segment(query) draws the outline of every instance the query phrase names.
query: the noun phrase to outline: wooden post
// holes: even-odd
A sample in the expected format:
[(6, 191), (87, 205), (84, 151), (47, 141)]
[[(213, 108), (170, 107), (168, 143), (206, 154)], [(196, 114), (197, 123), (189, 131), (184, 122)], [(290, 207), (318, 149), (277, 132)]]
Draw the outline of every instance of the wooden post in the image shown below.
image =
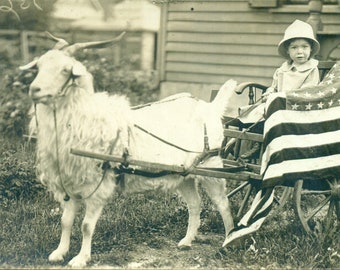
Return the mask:
[(20, 46), (22, 59), (24, 63), (30, 62), (29, 61), (29, 48), (28, 39), (28, 35), (27, 31), (21, 31), (20, 34)]
[(142, 33), (141, 44), (141, 69), (144, 70), (150, 70), (154, 69), (154, 64), (155, 44), (155, 33), (147, 31), (143, 31)]
[(307, 24), (308, 22), (312, 27), (314, 31), (315, 36), (317, 32), (323, 30), (323, 25), (320, 14), (321, 16), (322, 6), (323, 8), (322, 0), (310, 0), (309, 3), (309, 16), (307, 20)]

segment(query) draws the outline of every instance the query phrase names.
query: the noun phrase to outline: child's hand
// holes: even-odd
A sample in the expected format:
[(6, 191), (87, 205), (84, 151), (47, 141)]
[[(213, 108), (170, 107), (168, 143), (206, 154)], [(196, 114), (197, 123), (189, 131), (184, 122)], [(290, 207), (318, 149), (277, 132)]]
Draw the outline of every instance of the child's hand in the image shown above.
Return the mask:
[(268, 96), (274, 92), (274, 89), (271, 87), (270, 87), (265, 91), (266, 92), (262, 94), (262, 102), (266, 102), (268, 98)]

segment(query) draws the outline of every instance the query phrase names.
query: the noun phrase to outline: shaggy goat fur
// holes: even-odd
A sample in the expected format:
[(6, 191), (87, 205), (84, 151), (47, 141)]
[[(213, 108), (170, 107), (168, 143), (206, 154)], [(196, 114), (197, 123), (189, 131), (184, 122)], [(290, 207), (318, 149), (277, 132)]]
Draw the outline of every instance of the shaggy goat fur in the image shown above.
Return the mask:
[[(204, 148), (204, 135), (205, 125), (211, 149), (220, 147), (223, 137), (221, 117), (236, 84), (233, 80), (223, 85), (214, 101), (209, 103), (193, 98), (186, 94), (168, 98), (137, 110), (131, 110), (128, 100), (121, 96), (110, 96), (106, 93), (94, 93), (91, 76), (82, 64), (62, 51), (51, 50), (39, 58), (36, 64), (39, 70), (37, 76), (30, 86), (30, 95), (36, 105), (36, 119), (32, 119), (32, 127), (37, 131), (37, 163), (41, 181), (46, 185), (63, 207), (62, 224), (62, 232), (59, 246), (49, 257), (49, 261), (61, 261), (69, 249), (71, 229), (76, 214), (81, 204), (85, 204), (86, 211), (82, 226), (83, 240), (80, 253), (68, 263), (74, 267), (84, 267), (91, 257), (91, 241), (96, 223), (105, 204), (115, 190), (121, 188), (116, 183), (115, 176), (112, 170), (108, 170), (101, 184), (99, 184), (103, 175), (103, 171), (98, 160), (70, 154), (71, 148), (118, 156), (122, 156), (124, 149), (128, 149), (129, 154), (132, 159), (168, 164), (183, 165), (187, 168)], [(158, 178), (149, 178), (126, 174), (124, 192), (139, 192), (157, 188), (178, 192), (188, 204), (189, 222), (186, 236), (179, 242), (178, 246), (190, 246), (196, 235), (200, 222), (200, 213), (201, 203), (197, 188), (198, 181), (216, 205), (223, 219), (226, 235), (233, 227), (233, 222), (226, 196), (224, 179), (211, 178), (193, 175), (181, 176), (176, 173)], [(193, 152), (187, 152), (171, 146), (136, 128), (135, 124), (178, 146)], [(222, 160), (218, 157), (212, 157), (199, 166), (222, 167)], [(64, 202), (66, 194), (71, 198)]]

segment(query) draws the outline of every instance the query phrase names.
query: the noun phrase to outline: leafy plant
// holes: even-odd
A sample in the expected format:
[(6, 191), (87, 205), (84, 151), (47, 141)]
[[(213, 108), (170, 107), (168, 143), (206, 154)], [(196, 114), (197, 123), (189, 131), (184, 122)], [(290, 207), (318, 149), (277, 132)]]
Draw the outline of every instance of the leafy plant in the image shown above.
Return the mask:
[[(97, 91), (107, 91), (113, 94), (123, 94), (128, 96), (132, 104), (139, 104), (157, 100), (159, 91), (156, 73), (152, 71), (132, 71), (133, 62), (126, 60), (122, 61), (119, 65), (115, 65), (103, 57), (98, 56), (94, 51), (88, 51), (86, 52), (80, 52), (77, 58), (85, 64), (94, 78), (94, 86)], [(0, 88), (0, 134), (9, 137), (20, 137), (27, 132), (27, 128), (29, 121), (28, 113), (32, 103), (28, 95), (28, 88), (35, 76), (35, 70), (22, 71), (20, 72), (17, 67), (11, 67), (9, 64), (8, 70), (4, 76), (3, 82)]]
[(29, 109), (31, 106), (31, 102), (27, 94), (29, 85), (34, 77), (34, 72), (30, 71), (22, 72), (19, 73), (15, 70), (11, 70), (4, 76), (4, 80), (2, 85), (2, 89), (0, 89), (0, 134), (10, 137), (20, 137), (26, 132), (29, 119), (28, 114)]
[(77, 59), (79, 59), (87, 68), (89, 72), (93, 75), (94, 81), (94, 87), (96, 91), (106, 91), (113, 94), (122, 94), (128, 96), (133, 105), (154, 101), (158, 99), (159, 92), (157, 74), (155, 71), (150, 71), (134, 70), (134, 63), (133, 59), (124, 59), (117, 65), (114, 64), (106, 58), (102, 57), (93, 50), (86, 50), (88, 51), (78, 53)]
[(20, 198), (28, 198), (33, 195), (35, 195), (42, 189), (42, 185), (36, 181), (35, 168), (35, 160), (32, 147), (26, 143), (15, 141), (11, 142), (8, 140), (1, 139), (1, 148), (0, 150), (2, 154), (0, 160), (0, 201), (4, 202), (10, 200)]

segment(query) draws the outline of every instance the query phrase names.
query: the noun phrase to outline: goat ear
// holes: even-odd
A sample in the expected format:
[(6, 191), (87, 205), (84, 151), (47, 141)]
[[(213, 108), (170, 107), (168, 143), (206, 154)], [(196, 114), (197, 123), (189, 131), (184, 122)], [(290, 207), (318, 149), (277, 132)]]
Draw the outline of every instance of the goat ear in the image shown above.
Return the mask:
[(38, 59), (36, 59), (27, 64), (23, 66), (20, 66), (19, 69), (22, 70), (27, 70), (32, 68), (35, 67), (38, 61)]
[(87, 71), (86, 72), (86, 67), (82, 64), (80, 62), (76, 61), (73, 66), (72, 69), (72, 74), (75, 76), (81, 76), (85, 75)]

